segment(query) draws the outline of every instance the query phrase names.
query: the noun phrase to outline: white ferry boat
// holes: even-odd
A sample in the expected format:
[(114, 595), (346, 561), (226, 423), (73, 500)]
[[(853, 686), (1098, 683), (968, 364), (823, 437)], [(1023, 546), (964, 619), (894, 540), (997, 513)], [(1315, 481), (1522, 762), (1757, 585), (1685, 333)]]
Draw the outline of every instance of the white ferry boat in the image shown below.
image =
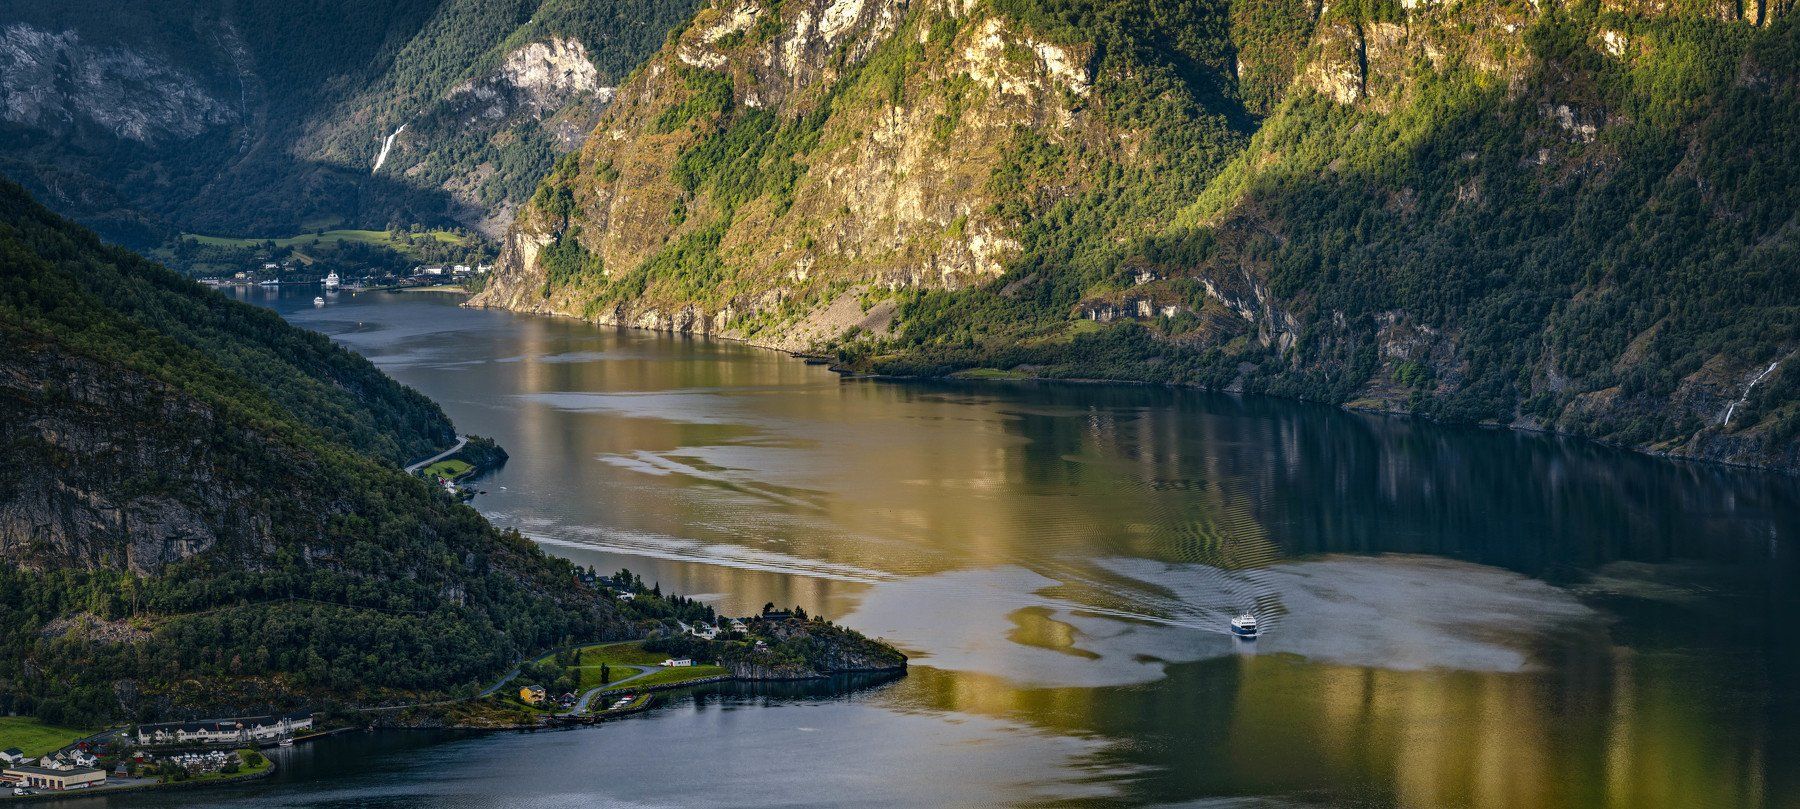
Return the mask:
[(1259, 625), (1258, 620), (1253, 614), (1245, 613), (1232, 619), (1230, 623), (1230, 630), (1233, 635), (1248, 640), (1253, 640), (1259, 636)]
[(326, 290), (335, 290), (340, 286), (341, 280), (337, 273), (331, 272), (323, 279), (323, 285)]

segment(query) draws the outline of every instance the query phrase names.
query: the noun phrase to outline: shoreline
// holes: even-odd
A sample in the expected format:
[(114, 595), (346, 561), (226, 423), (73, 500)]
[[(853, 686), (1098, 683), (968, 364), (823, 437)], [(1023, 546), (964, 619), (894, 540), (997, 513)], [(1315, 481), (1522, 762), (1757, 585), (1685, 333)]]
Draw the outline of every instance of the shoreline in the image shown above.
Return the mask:
[(0, 803), (24, 803), (46, 800), (74, 800), (92, 797), (107, 798), (114, 795), (187, 789), (200, 789), (231, 785), (239, 785), (272, 777), (281, 767), (275, 759), (264, 756), (267, 766), (255, 772), (234, 774), (213, 778), (170, 781), (148, 780), (136, 783), (69, 790), (38, 791), (28, 795), (0, 795)]
[(1016, 376), (919, 376), (862, 372), (839, 365), (830, 357), (806, 351), (791, 349), (743, 338), (698, 331), (654, 328), (601, 322), (564, 313), (522, 310), (463, 301), (461, 307), (506, 312), (519, 315), (569, 319), (600, 327), (725, 341), (781, 353), (812, 365), (822, 364), (844, 378), (902, 382), (941, 381), (993, 384), (1015, 383), (1142, 386), (1195, 391), (1235, 397), (1257, 397), (1288, 403), (1301, 403), (1331, 408), (1342, 412), (1367, 414), (1392, 419), (1410, 419), (1445, 428), (1503, 430), (1569, 439), (1596, 446), (1662, 460), (1767, 473), (1787, 477), (1800, 477), (1800, 468), (1709, 458), (1610, 442), (1550, 428), (1520, 424), (1447, 421), (1407, 411), (1355, 405), (1355, 401), (1335, 404), (1329, 402), (1270, 394), (1221, 390), (1200, 385), (1119, 379), (1045, 377), (1027, 374)]

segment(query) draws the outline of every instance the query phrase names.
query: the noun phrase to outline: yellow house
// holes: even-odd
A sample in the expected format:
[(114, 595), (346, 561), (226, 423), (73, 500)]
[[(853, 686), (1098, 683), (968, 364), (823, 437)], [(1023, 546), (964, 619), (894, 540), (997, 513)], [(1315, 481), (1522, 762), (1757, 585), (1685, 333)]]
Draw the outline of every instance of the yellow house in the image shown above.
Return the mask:
[(539, 685), (529, 685), (521, 688), (519, 694), (521, 700), (528, 704), (537, 704), (543, 702), (547, 696), (545, 688)]

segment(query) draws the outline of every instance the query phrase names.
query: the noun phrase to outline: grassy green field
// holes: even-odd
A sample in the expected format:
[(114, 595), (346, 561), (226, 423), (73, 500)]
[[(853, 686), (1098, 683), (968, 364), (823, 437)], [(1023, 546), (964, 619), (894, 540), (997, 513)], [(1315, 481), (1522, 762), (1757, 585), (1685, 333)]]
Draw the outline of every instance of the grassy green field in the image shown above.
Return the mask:
[(27, 756), (36, 757), (55, 751), (80, 738), (90, 735), (93, 731), (45, 725), (34, 719), (26, 717), (0, 717), (0, 749), (19, 747)]
[(447, 459), (433, 464), (425, 468), (424, 473), (428, 478), (441, 477), (454, 480), (467, 474), (473, 470), (472, 465), (459, 459)]
[(658, 665), (669, 656), (665, 653), (645, 651), (642, 647), (642, 641), (627, 641), (590, 646), (580, 649), (579, 664), (583, 666), (597, 666), (604, 663), (615, 665), (623, 664), (653, 666)]
[(663, 669), (619, 686), (619, 690), (628, 691), (639, 688), (679, 683), (725, 675), (729, 672), (723, 667), (712, 665), (696, 665), (691, 667)]
[(1023, 372), (1011, 370), (1003, 370), (991, 368), (976, 368), (957, 372), (951, 375), (953, 378), (964, 379), (993, 380), (1024, 380), (1032, 378), (1030, 374)]
[[(321, 234), (307, 234), (275, 239), (208, 236), (197, 234), (183, 234), (183, 238), (190, 238), (202, 244), (230, 247), (256, 247), (267, 241), (278, 247), (308, 246), (328, 242), (343, 242), (347, 241), (398, 247), (400, 243), (390, 239), (391, 231), (358, 230), (348, 229), (327, 231)], [(466, 245), (467, 239), (452, 232), (431, 230), (428, 234), (442, 243)]]
[[(606, 664), (612, 667), (612, 679), (615, 684), (637, 673), (628, 666), (656, 667), (669, 656), (665, 653), (646, 651), (638, 640), (588, 646), (580, 650), (578, 673), (581, 691), (599, 687), (600, 665)], [(662, 669), (619, 686), (623, 690), (654, 685), (663, 685), (713, 677), (728, 673), (723, 667), (710, 665), (698, 665), (690, 667)]]

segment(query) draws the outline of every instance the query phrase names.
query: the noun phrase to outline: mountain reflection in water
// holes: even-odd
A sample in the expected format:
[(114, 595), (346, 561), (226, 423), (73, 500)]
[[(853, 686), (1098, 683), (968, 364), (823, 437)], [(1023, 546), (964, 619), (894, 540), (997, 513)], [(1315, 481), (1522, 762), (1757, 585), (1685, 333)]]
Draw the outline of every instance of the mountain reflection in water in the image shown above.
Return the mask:
[[(716, 688), (633, 719), (576, 731), (476, 738), (376, 734), (287, 751), (294, 764), (269, 784), (206, 796), (241, 806), (433, 806), (1036, 805), (1618, 807), (1800, 806), (1796, 536), (1800, 536), (1800, 484), (1791, 478), (1660, 460), (1539, 434), (1445, 427), (1297, 403), (1147, 387), (860, 381), (748, 346), (456, 308), (452, 299), (421, 295), (339, 295), (315, 310), (307, 292), (275, 297), (244, 293), (360, 352), (442, 403), (464, 431), (497, 437), (513, 456), (474, 504), (579, 563), (636, 570), (668, 591), (702, 595), (730, 613), (792, 602), (898, 643), (915, 657), (908, 677), (866, 687)], [(1223, 634), (1225, 620), (1247, 608), (1265, 618), (1266, 636), (1249, 644)], [(181, 805), (173, 795), (115, 800), (124, 805)], [(529, 779), (498, 762), (528, 762)]]

